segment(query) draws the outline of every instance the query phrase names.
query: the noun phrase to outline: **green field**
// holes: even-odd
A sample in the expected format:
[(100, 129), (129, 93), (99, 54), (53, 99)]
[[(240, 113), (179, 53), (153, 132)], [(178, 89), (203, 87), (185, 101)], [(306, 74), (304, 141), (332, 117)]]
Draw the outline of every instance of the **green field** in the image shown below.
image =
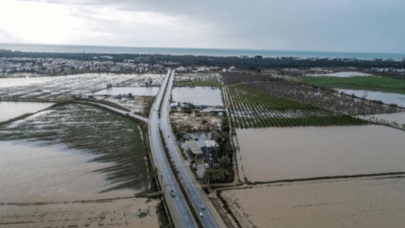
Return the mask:
[(195, 87), (200, 86), (215, 87), (220, 88), (221, 86), (221, 82), (217, 80), (206, 80), (196, 79), (192, 81), (181, 81), (175, 82), (175, 86), (178, 87)]
[(145, 160), (145, 150), (141, 131), (137, 124), (125, 118), (92, 106), (81, 104), (69, 104), (57, 106), (47, 111), (40, 112), (36, 115), (20, 120), (0, 126), (0, 140), (15, 140), (34, 141), (43, 146), (59, 144), (97, 156), (92, 162), (108, 163), (112, 165), (97, 171), (105, 174), (111, 185), (105, 191), (130, 188), (140, 190), (144, 192), (148, 191), (149, 181), (146, 161)]
[(305, 104), (295, 101), (266, 94), (257, 90), (241, 85), (232, 85), (225, 87), (228, 97), (229, 109), (232, 125), (238, 128), (282, 127), (301, 126), (319, 126), (342, 125), (358, 125), (365, 124), (365, 121), (345, 115), (321, 109), (315, 106), (309, 104)]
[(386, 92), (397, 93), (405, 94), (405, 80), (396, 79), (385, 77), (375, 77), (371, 76), (369, 77), (352, 77), (348, 78), (336, 77), (302, 77), (301, 80), (303, 82), (315, 86), (332, 88), (351, 89), (356, 89), (376, 91)]

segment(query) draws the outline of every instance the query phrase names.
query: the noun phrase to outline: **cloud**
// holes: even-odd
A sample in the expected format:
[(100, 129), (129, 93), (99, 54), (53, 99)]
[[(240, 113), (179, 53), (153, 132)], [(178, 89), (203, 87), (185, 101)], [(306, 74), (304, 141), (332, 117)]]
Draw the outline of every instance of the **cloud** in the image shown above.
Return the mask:
[(405, 8), (405, 2), (400, 0), (275, 0), (225, 0), (221, 1), (207, 0), (203, 1), (187, 0), (65, 0), (25, 0), (25, 2), (44, 3), (67, 6), (70, 10), (70, 16), (80, 19), (89, 32), (81, 31), (81, 39), (75, 37), (74, 42), (88, 42), (86, 37), (100, 37), (99, 43), (121, 42), (126, 45), (166, 46), (173, 47), (179, 46), (194, 47), (257, 49), (310, 50), (327, 51), (395, 52), (405, 52), (405, 47), (401, 44), (405, 36), (405, 32), (401, 27), (405, 17), (401, 10)]

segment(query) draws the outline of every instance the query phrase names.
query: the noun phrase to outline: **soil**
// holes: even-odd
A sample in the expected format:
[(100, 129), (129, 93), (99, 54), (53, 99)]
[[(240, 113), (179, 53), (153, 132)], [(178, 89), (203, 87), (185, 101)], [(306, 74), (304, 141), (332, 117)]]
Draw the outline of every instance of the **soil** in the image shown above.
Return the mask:
[(324, 181), (301, 182), (267, 185), (259, 185), (237, 190), (222, 191), (221, 195), (226, 201), (232, 213), (244, 228), (255, 227), (306, 227), (321, 228), (328, 227), (332, 228), (353, 227), (403, 227), (405, 223), (404, 213), (405, 209), (403, 190), (405, 186), (405, 176), (396, 176), (366, 178), (340, 179)]
[[(204, 128), (209, 126), (210, 129), (215, 129), (217, 125), (222, 123), (222, 117), (218, 116), (218, 115), (207, 112), (190, 113), (190, 114), (178, 111), (172, 111), (170, 114), (170, 121), (173, 122), (177, 122), (179, 131), (184, 131), (189, 132), (203, 130)], [(203, 120), (205, 120), (207, 124), (203, 124)]]
[(147, 117), (149, 116), (150, 109), (152, 105), (154, 98), (155, 97), (143, 96), (136, 96), (132, 98), (130, 98), (116, 99), (112, 97), (107, 98), (106, 100), (110, 102), (116, 103), (122, 106), (131, 110), (131, 112), (137, 113)]
[[(159, 227), (156, 211), (156, 206), (159, 200), (154, 200), (147, 202), (146, 198), (127, 198), (123, 199), (109, 199), (60, 203), (32, 204), (0, 204), (0, 227), (21, 228), (31, 228), (42, 227), (51, 228), (62, 227), (66, 228), (83, 227), (135, 227), (140, 228)], [(145, 217), (139, 216), (142, 212)]]

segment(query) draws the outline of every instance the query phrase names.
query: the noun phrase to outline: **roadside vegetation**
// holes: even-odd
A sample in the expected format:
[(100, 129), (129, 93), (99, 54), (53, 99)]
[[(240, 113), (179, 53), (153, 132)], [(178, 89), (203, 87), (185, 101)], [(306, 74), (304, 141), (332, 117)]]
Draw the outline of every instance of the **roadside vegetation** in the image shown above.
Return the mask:
[(375, 77), (372, 76), (368, 77), (350, 77), (346, 78), (338, 77), (302, 77), (301, 80), (302, 82), (313, 86), (322, 87), (334, 88), (349, 89), (368, 90), (385, 92), (405, 94), (405, 80), (395, 79), (387, 77)]
[(260, 91), (241, 85), (231, 85), (226, 87), (225, 86), (229, 99), (229, 109), (231, 117), (232, 125), (238, 128), (278, 127), (305, 126), (318, 126), (341, 125), (358, 125), (365, 124), (366, 121), (355, 118), (345, 115), (321, 109), (313, 105), (301, 103), (296, 101), (278, 97), (274, 95), (269, 95)]

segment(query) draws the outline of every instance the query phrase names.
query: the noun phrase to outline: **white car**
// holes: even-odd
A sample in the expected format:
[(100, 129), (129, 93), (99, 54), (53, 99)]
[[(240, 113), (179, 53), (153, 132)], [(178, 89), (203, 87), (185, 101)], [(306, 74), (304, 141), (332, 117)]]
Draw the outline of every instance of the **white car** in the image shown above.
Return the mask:
[(199, 214), (200, 217), (203, 217), (203, 213), (201, 211)]

